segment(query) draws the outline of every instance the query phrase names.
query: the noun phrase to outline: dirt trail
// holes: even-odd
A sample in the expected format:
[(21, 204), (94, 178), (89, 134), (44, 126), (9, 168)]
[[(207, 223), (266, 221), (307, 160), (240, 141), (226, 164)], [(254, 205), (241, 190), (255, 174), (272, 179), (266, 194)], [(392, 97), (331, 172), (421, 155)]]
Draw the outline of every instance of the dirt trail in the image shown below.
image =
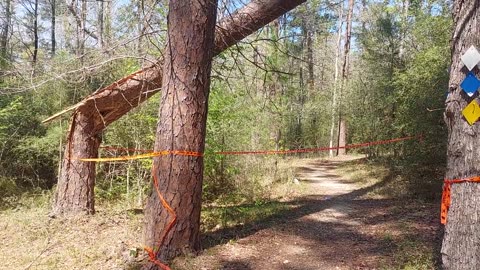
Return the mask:
[[(235, 240), (222, 245), (216, 244), (199, 256), (182, 262), (180, 268), (191, 269), (230, 269), (234, 270), (265, 269), (277, 270), (350, 269), (376, 269), (391, 265), (406, 265), (396, 254), (408, 252), (401, 244), (410, 240), (414, 249), (428, 249), (432, 247), (422, 245), (423, 241), (433, 242), (437, 234), (436, 219), (427, 217), (433, 214), (431, 208), (419, 209), (413, 215), (406, 204), (398, 206), (398, 202), (386, 199), (366, 199), (359, 197), (375, 187), (361, 187), (357, 184), (336, 174), (335, 170), (344, 160), (310, 160), (298, 166), (296, 176), (299, 181), (307, 184), (308, 190), (305, 195), (292, 202), (293, 208), (273, 218), (267, 218), (260, 222), (239, 228), (222, 230), (216, 233), (219, 237)], [(400, 219), (407, 218), (405, 222), (400, 222)]]

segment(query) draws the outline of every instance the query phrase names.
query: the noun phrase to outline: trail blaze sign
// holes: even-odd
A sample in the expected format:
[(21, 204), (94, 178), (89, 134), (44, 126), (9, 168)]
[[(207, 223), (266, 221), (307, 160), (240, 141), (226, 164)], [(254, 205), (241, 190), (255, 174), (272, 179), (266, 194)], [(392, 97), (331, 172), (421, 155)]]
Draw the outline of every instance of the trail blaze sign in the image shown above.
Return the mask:
[[(471, 98), (480, 87), (480, 81), (472, 70), (480, 63), (480, 54), (473, 44), (461, 57), (461, 61), (462, 61), (469, 71), (466, 76), (464, 80), (461, 82), (460, 86), (467, 95)], [(480, 107), (477, 101), (473, 100), (462, 110), (462, 114), (470, 125), (473, 125), (480, 117)]]
[(463, 90), (471, 97), (477, 91), (480, 86), (480, 80), (477, 79), (474, 73), (470, 71), (460, 85)]
[(472, 125), (477, 121), (480, 116), (480, 107), (477, 101), (475, 100), (474, 100), (464, 108), (462, 112), (463, 115), (469, 124)]
[(480, 61), (480, 54), (473, 44), (461, 57), (462, 62), (463, 62), (470, 72)]

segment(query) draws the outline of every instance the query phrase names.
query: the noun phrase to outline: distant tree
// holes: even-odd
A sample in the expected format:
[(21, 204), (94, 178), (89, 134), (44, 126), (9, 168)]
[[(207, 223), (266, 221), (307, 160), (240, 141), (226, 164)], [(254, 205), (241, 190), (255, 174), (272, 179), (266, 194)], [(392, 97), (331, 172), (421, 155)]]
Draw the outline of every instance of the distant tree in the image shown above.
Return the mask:
[(336, 43), (334, 69), (334, 77), (332, 98), (331, 117), (330, 137), (329, 144), (330, 149), (329, 152), (329, 156), (332, 157), (337, 154), (333, 149), (335, 142), (335, 126), (337, 117), (338, 109), (338, 89), (340, 85), (339, 80), (339, 69), (341, 53), (342, 32), (343, 20), (343, 4), (339, 6), (339, 17), (336, 36)]
[[(348, 0), (348, 9), (346, 19), (345, 39), (343, 57), (341, 87), (340, 85), (339, 106), (338, 139), (338, 147), (345, 147), (347, 140), (347, 122), (343, 116), (341, 104), (343, 96), (343, 92), (345, 91), (345, 87), (348, 82), (349, 75), (350, 53), (351, 40), (352, 22), (352, 18), (354, 6), (354, 0)], [(346, 148), (337, 148), (337, 155), (344, 155), (346, 152)]]
[(56, 38), (56, 0), (50, 0), (49, 4), (50, 4), (51, 27), (50, 31), (51, 47), (51, 55), (52, 57), (55, 56), (56, 52), (56, 47), (57, 43)]
[(0, 38), (0, 67), (4, 67), (8, 62), (9, 58), (8, 53), (8, 44), (10, 33), (11, 23), (12, 13), (12, 9), (11, 0), (6, 0), (3, 5), (4, 11), (3, 9), (4, 17), (5, 19), (1, 21)]
[(33, 15), (33, 28), (32, 26), (33, 38), (34, 47), (33, 51), (32, 60), (34, 66), (37, 62), (39, 46), (39, 27), (38, 23), (39, 17), (39, 0), (34, 0)]

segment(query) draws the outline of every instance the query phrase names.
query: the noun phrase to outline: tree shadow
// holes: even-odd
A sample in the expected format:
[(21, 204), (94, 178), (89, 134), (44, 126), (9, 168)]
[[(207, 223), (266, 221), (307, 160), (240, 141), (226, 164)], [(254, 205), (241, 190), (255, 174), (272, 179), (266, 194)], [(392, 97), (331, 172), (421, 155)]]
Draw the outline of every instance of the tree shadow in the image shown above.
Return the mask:
[[(285, 202), (276, 201), (271, 203), (283, 205), (282, 210), (268, 216), (243, 224), (220, 229), (203, 235), (203, 248), (206, 249), (232, 241), (245, 238), (266, 229), (271, 229), (276, 233), (299, 237), (317, 244), (307, 248), (320, 260), (334, 264), (343, 262), (338, 262), (338, 254), (326, 249), (319, 248), (319, 246), (330, 247), (337, 252), (339, 251), (347, 253), (357, 249), (358, 253), (351, 253), (351, 261), (346, 263), (357, 263), (359, 269), (365, 269), (364, 261), (364, 256), (374, 256), (395, 257), (390, 260), (398, 260), (394, 265), (402, 265), (404, 257), (396, 258), (397, 254), (410, 249), (409, 245), (419, 245), (423, 247), (423, 243), (435, 242), (426, 246), (432, 247), (433, 261), (436, 267), (440, 267), (440, 250), (443, 231), (438, 224), (437, 215), (433, 216), (431, 204), (423, 209), (416, 209), (421, 203), (410, 203), (397, 199), (364, 199), (362, 196), (391, 184), (396, 180), (394, 172), (392, 170), (383, 180), (367, 187), (361, 188), (345, 194), (333, 196), (307, 195), (291, 201)], [(337, 205), (346, 205), (355, 211), (340, 213), (345, 215), (344, 220), (349, 221), (358, 221), (358, 225), (333, 221), (317, 220), (311, 220), (311, 215), (325, 210), (342, 212)], [(399, 228), (402, 232), (401, 240), (392, 236), (387, 232), (378, 232), (373, 236), (367, 236), (361, 232), (358, 226), (381, 227), (387, 225)], [(253, 262), (256, 258), (238, 260), (238, 258), (233, 258), (231, 267), (221, 269), (248, 269), (242, 263), (252, 267), (256, 266)], [(278, 265), (271, 269), (320, 269), (307, 264), (295, 265), (286, 263)], [(290, 228), (316, 228), (319, 230), (294, 230)], [(330, 170), (334, 170), (338, 166), (334, 166), (323, 171), (328, 174)]]
[(205, 233), (202, 237), (203, 248), (207, 249), (217, 245), (227, 243), (228, 241), (249, 236), (259, 231), (270, 227), (274, 225), (283, 224), (310, 214), (317, 212), (319, 212), (331, 207), (340, 201), (351, 200), (366, 194), (372, 191), (384, 186), (393, 181), (393, 177), (387, 177), (382, 181), (367, 187), (358, 189), (349, 193), (330, 197), (315, 195), (308, 195), (298, 199), (286, 202), (274, 202), (282, 205), (286, 205), (285, 209), (264, 218), (256, 220), (251, 223), (224, 228), (211, 232)]
[(221, 270), (249, 270), (253, 269), (248, 262), (247, 262), (240, 260), (234, 260), (230, 261), (221, 261)]

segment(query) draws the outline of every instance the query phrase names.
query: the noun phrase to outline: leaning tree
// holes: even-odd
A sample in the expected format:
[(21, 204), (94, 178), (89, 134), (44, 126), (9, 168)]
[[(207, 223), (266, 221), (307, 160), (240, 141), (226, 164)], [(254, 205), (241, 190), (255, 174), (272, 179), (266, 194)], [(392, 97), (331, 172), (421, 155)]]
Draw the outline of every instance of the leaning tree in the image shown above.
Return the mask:
[[(71, 107), (48, 118), (44, 122), (50, 121), (68, 112), (73, 112), (69, 130), (56, 192), (54, 200), (53, 213), (57, 214), (83, 212), (94, 213), (95, 162), (83, 162), (78, 158), (93, 158), (98, 156), (98, 149), (101, 141), (100, 134), (107, 126), (124, 115), (128, 112), (159, 91), (162, 86), (162, 75), (163, 59), (154, 65), (142, 69), (88, 96), (82, 101)], [(228, 48), (280, 16), (291, 10), (307, 0), (254, 0), (216, 24), (213, 54), (216, 55)]]
[[(472, 101), (478, 101), (478, 92), (471, 97), (464, 92), (460, 86), (468, 72), (461, 58), (472, 45), (480, 49), (480, 0), (456, 0), (453, 6), (454, 31), (451, 43), (452, 60), (450, 72), (449, 93), (446, 102), (445, 120), (448, 130), (447, 164), (446, 181), (461, 180), (460, 183), (445, 184), (444, 189), (451, 188), (451, 205), (448, 212), (442, 248), (442, 262), (445, 269), (478, 269), (480, 264), (480, 231), (478, 227), (480, 216), (480, 183), (462, 181), (466, 179), (476, 180), (472, 177), (480, 176), (480, 123), (468, 124), (461, 111)], [(476, 65), (471, 71), (479, 77), (479, 69)], [(444, 194), (444, 200), (448, 194), (447, 189)], [(468, 60), (475, 61), (475, 55)]]

